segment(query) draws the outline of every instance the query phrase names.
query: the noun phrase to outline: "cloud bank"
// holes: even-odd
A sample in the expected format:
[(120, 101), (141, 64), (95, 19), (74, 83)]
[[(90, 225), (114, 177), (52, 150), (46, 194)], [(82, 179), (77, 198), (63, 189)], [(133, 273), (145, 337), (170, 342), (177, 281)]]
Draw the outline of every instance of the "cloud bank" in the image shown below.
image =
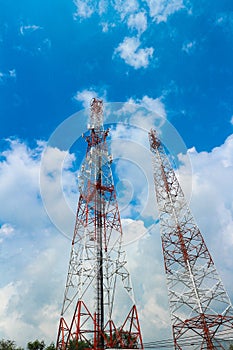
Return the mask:
[[(45, 145), (39, 141), (35, 147), (29, 147), (25, 142), (11, 139), (1, 154), (0, 171), (0, 194), (3, 205), (0, 210), (1, 223), (0, 232), (0, 244), (2, 255), (2, 276), (0, 289), (1, 305), (0, 310), (1, 328), (0, 337), (14, 339), (24, 347), (26, 342), (36, 338), (44, 339), (47, 343), (55, 341), (67, 270), (71, 242), (58, 232), (50, 222), (44, 210), (39, 191), (39, 181), (40, 161)], [(153, 184), (151, 160), (143, 157), (143, 152), (134, 153), (134, 163), (128, 162), (126, 166), (115, 163), (115, 170), (119, 181), (124, 177), (131, 181), (136, 201), (130, 204), (122, 202), (122, 219), (125, 235), (137, 234), (141, 238), (126, 246), (129, 269), (131, 273), (144, 339), (146, 341), (167, 337), (170, 337), (169, 314), (158, 224), (148, 230), (148, 214), (156, 223), (157, 213)], [(233, 134), (223, 144), (209, 152), (198, 152), (193, 148), (186, 154), (180, 154), (179, 178), (183, 189), (190, 178), (187, 162), (190, 157), (193, 168), (192, 181), (193, 186), (191, 208), (215, 261), (227, 290), (231, 292), (233, 260), (232, 256), (233, 236), (233, 194), (230, 190), (233, 176)], [(78, 192), (74, 193), (69, 188), (69, 184), (75, 186), (75, 175), (72, 170), (73, 155), (67, 155), (69, 162), (64, 166), (63, 180), (67, 198), (78, 197)], [(48, 191), (51, 181), (56, 181), (58, 158), (63, 156), (62, 152), (55, 148), (51, 153), (51, 160), (48, 173)], [(127, 130), (113, 129), (112, 145), (115, 155), (122, 158), (122, 162), (126, 162), (125, 147), (114, 149), (114, 137)], [(145, 177), (151, 187), (151, 191), (146, 210), (140, 211), (146, 197), (142, 190), (141, 182)], [(148, 104), (159, 104), (144, 96), (144, 101)], [(132, 130), (130, 137), (134, 141), (138, 130)], [(142, 213), (139, 219), (134, 216), (137, 209)], [(140, 173), (135, 179), (135, 165)], [(59, 211), (59, 203), (54, 203), (55, 208)], [(127, 168), (127, 174), (121, 171)], [(147, 232), (141, 237), (141, 231)], [(128, 152), (133, 151), (130, 146)]]

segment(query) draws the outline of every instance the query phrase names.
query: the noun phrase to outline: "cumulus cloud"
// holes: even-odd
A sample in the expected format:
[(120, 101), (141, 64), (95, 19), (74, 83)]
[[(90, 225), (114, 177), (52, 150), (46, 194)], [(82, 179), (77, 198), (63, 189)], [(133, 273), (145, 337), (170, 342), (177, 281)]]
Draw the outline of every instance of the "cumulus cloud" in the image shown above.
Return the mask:
[(27, 342), (37, 338), (45, 340), (47, 344), (55, 340), (56, 336), (61, 306), (65, 274), (65, 270), (62, 265), (67, 265), (67, 261), (68, 257), (67, 252), (69, 248), (61, 236), (54, 236), (54, 243), (50, 242), (51, 248), (43, 250), (38, 240), (37, 243), (37, 250), (25, 251), (27, 263), (22, 265), (22, 255), (19, 260), (8, 261), (8, 264), (3, 267), (13, 269), (12, 265), (18, 263), (14, 280), (6, 284), (0, 288), (1, 305), (0, 310), (0, 315), (1, 337), (8, 339), (14, 339), (18, 345), (25, 347)]
[[(18, 303), (19, 297), (18, 291), (19, 285), (20, 284), (11, 282), (0, 289), (1, 306), (0, 307), (0, 316), (1, 336), (4, 336), (10, 339), (12, 339), (12, 324), (16, 325), (16, 328), (18, 325), (22, 326), (22, 323), (20, 321), (20, 314), (19, 310), (11, 310), (11, 312), (9, 312), (12, 303), (14, 305)], [(22, 332), (25, 328), (26, 327), (22, 327)], [(14, 340), (16, 338), (14, 337), (13, 337)]]
[[(162, 97), (158, 98), (153, 98), (146, 95), (139, 99), (135, 100), (131, 98), (127, 103), (122, 104), (121, 108), (116, 113), (122, 116), (121, 123), (117, 124), (111, 128), (111, 150), (119, 183), (115, 188), (118, 190), (120, 207), (123, 218), (137, 218), (146, 217), (150, 220), (155, 220), (158, 215), (154, 205), (155, 201), (154, 192), (154, 185), (152, 173), (151, 156), (149, 149), (148, 132), (152, 127), (156, 127), (160, 128), (166, 121), (166, 112), (165, 107), (162, 101)], [(146, 231), (141, 231), (142, 236)]]
[[(185, 7), (182, 0), (173, 0), (169, 1), (165, 0), (146, 0), (142, 3), (137, 0), (130, 0), (126, 1), (122, 0), (115, 0), (111, 2), (104, 0), (74, 0), (76, 10), (74, 14), (74, 18), (86, 19), (92, 17), (94, 14), (100, 16), (100, 23), (103, 32), (107, 33), (110, 28), (115, 28), (125, 23), (131, 31), (136, 30), (139, 35), (146, 31), (148, 26), (147, 23), (151, 19), (157, 23), (166, 22), (169, 16)], [(110, 23), (108, 14), (112, 14), (113, 18)]]
[(120, 110), (119, 108), (118, 114), (120, 115), (131, 124), (141, 127), (145, 130), (150, 130), (150, 128), (154, 127), (158, 128), (163, 125), (166, 120), (167, 116), (166, 110), (163, 101), (163, 96), (155, 98), (145, 95), (140, 99), (139, 97), (138, 99), (130, 98), (127, 102), (122, 104)]
[[(43, 339), (48, 343), (55, 340), (67, 271), (70, 248), (70, 241), (57, 232), (46, 216), (40, 196), (39, 187), (39, 179), (41, 155), (46, 145), (40, 142), (32, 148), (18, 140), (11, 140), (1, 153), (0, 170), (0, 195), (3, 204), (0, 209), (1, 222), (0, 235), (2, 252), (1, 265), (2, 271), (0, 317), (1, 337), (15, 339), (19, 345), (24, 346), (27, 341), (37, 338)], [(150, 153), (148, 151), (147, 131), (140, 131), (139, 127), (130, 129), (119, 123), (112, 131), (111, 146), (117, 161), (113, 164), (117, 180), (119, 196), (125, 192), (126, 198), (119, 197), (124, 232), (133, 243), (126, 245), (128, 264), (135, 292), (144, 340), (153, 340), (157, 337), (165, 338), (170, 337), (170, 332), (167, 295), (162, 252), (158, 225), (150, 226), (157, 220), (157, 215)], [(226, 139), (225, 143), (209, 152), (197, 152), (195, 148), (190, 149), (188, 154), (180, 154), (179, 178), (183, 189), (190, 180), (193, 184), (191, 208), (219, 270), (228, 291), (231, 292), (233, 257), (232, 259), (233, 236), (233, 194), (231, 190), (233, 174), (233, 134)], [(64, 161), (62, 185), (68, 201), (79, 195), (75, 190), (76, 182), (72, 167), (74, 156), (57, 149), (49, 149), (43, 173), (48, 194), (50, 197), (53, 184), (59, 185), (60, 163)], [(143, 97), (139, 100), (132, 100), (131, 110), (135, 116), (138, 105), (143, 104), (149, 109), (158, 111), (166, 117), (166, 110), (161, 98)], [(59, 200), (53, 200), (51, 195), (51, 204), (62, 218), (63, 214)], [(191, 177), (189, 170), (188, 161), (191, 157), (193, 172)], [(135, 236), (141, 239), (134, 240)], [(7, 274), (2, 273), (7, 270)]]
[(100, 16), (106, 12), (107, 11), (109, 2), (106, 0), (100, 0), (98, 6), (98, 12)]
[(78, 0), (74, 0), (74, 3), (76, 7), (76, 11), (74, 14), (74, 18), (80, 17), (83, 18), (87, 18), (91, 17), (95, 10), (95, 1)]
[[(30, 147), (20, 140), (8, 140), (5, 149), (1, 152), (0, 171), (0, 194), (2, 205), (0, 209), (1, 225), (0, 231), (1, 249), (1, 277), (0, 295), (2, 300), (0, 309), (1, 329), (1, 337), (16, 340), (19, 345), (25, 346), (26, 342), (38, 337), (49, 342), (54, 341), (62, 298), (65, 275), (64, 266), (67, 266), (69, 241), (55, 229), (53, 224), (49, 221), (41, 201), (39, 180), (41, 155), (46, 145), (41, 141), (34, 147)], [(51, 188), (50, 178), (56, 179), (56, 175), (61, 169), (56, 167), (56, 160), (58, 156), (54, 151), (50, 159), (50, 165), (47, 186), (48, 193)], [(51, 304), (54, 311), (50, 316), (53, 321), (45, 334), (46, 322), (42, 319)], [(65, 189), (67, 183), (72, 183), (73, 173), (68, 170), (69, 166), (65, 164), (63, 174)], [(59, 206), (59, 202), (53, 201), (53, 207)]]
[[(49, 222), (45, 210), (44, 211), (40, 190), (43, 182), (43, 189), (47, 194), (47, 199), (55, 187), (62, 188), (64, 196), (68, 195), (70, 199), (75, 193), (74, 189), (76, 182), (75, 175), (71, 170), (74, 156), (64, 151), (54, 148), (48, 148), (46, 155), (48, 157), (43, 157), (43, 169), (41, 169), (41, 156), (45, 148), (45, 142), (39, 142), (34, 148), (28, 147), (25, 143), (18, 140), (9, 140), (7, 148), (1, 153), (0, 172), (0, 192), (3, 205), (1, 206), (0, 213), (2, 225), (0, 230), (1, 234), (11, 233), (13, 229), (18, 231), (30, 232), (30, 235), (36, 234), (40, 234), (42, 226), (45, 230)], [(53, 202), (50, 207), (56, 212), (61, 211), (59, 198), (53, 198)]]
[(109, 6), (109, 2), (106, 0), (73, 0), (76, 9), (75, 13), (73, 15), (74, 19), (80, 18), (81, 19), (86, 19), (91, 17), (94, 13), (100, 15), (98, 16), (102, 16), (105, 12), (106, 13)]
[[(40, 201), (38, 197), (39, 193), (39, 189), (38, 185), (39, 179), (39, 163), (41, 148), (44, 146), (39, 145), (33, 150), (29, 148), (23, 143), (17, 140), (9, 140), (9, 148), (2, 152), (1, 155), (3, 159), (0, 164), (0, 188), (1, 198), (4, 204), (0, 209), (1, 219), (3, 222), (18, 226), (20, 222), (31, 227), (36, 223), (37, 223), (41, 215), (38, 216), (38, 211), (40, 207)], [(26, 208), (30, 209), (30, 217), (26, 209)]]
[(164, 103), (162, 101), (162, 97), (156, 98), (156, 99), (149, 97), (146, 95), (142, 98), (141, 102), (142, 106), (155, 113), (161, 117), (162, 118), (166, 118), (166, 112)]
[[(226, 139), (223, 145), (215, 148), (210, 152), (202, 152), (198, 153), (195, 148), (190, 149), (186, 157), (180, 156), (184, 166), (179, 169), (180, 179), (184, 184), (190, 175), (185, 172), (187, 157), (190, 157), (193, 169), (192, 182), (193, 187), (192, 194), (192, 199), (190, 204), (197, 222), (200, 228), (210, 250), (213, 255), (214, 260), (223, 277), (223, 280), (229, 292), (231, 287), (232, 280), (230, 274), (229, 268), (233, 263), (232, 255), (233, 237), (233, 196), (232, 191), (230, 191), (233, 174), (233, 134)], [(221, 256), (218, 254), (221, 250)]]
[(123, 0), (115, 0), (110, 3), (108, 1), (104, 0), (87, 0), (89, 1), (81, 0), (74, 0), (75, 8), (76, 6), (76, 11), (74, 14), (74, 18), (80, 18), (84, 19), (86, 18), (90, 18), (94, 13), (100, 15), (100, 16), (107, 12), (108, 9), (111, 5), (111, 9), (114, 9), (116, 13), (120, 16), (121, 20), (123, 20), (131, 14), (132, 14), (139, 10), (139, 2), (136, 0), (129, 0), (126, 2)]
[(130, 29), (136, 29), (140, 35), (142, 33), (147, 29), (147, 17), (145, 12), (137, 12), (139, 13), (131, 14), (128, 19), (127, 24)]
[(141, 44), (139, 38), (135, 37), (125, 37), (125, 38), (122, 43), (120, 43), (118, 47), (115, 50), (115, 54), (119, 54), (122, 59), (129, 65), (136, 69), (142, 68), (146, 68), (149, 64), (151, 58), (152, 58), (154, 50), (152, 47), (144, 48), (140, 48)]
[(93, 98), (100, 98), (106, 101), (106, 97), (107, 93), (106, 90), (101, 89), (99, 90), (95, 88), (88, 88), (90, 89), (86, 89), (79, 91), (77, 91), (73, 97), (73, 99), (81, 103), (83, 107), (83, 108), (88, 109), (90, 108), (90, 103)]
[[(151, 204), (154, 200), (153, 184), (153, 180), (151, 172), (151, 156), (147, 147), (142, 143), (147, 142), (147, 132), (142, 130), (133, 128), (133, 129), (120, 127), (117, 127), (115, 131), (112, 130), (112, 134), (113, 140), (111, 146), (111, 151), (113, 156), (115, 168), (121, 187), (117, 186), (117, 189), (119, 193), (119, 201), (122, 217), (127, 218), (156, 217), (156, 212), (154, 208)], [(126, 137), (124, 139), (116, 135), (122, 131), (126, 133)]]
[(150, 12), (150, 16), (158, 23), (162, 22), (166, 22), (169, 16), (183, 8), (184, 8), (183, 0), (169, 0), (171, 1), (163, 0), (146, 0)]
[(95, 91), (91, 89), (85, 89), (81, 91), (77, 91), (73, 98), (73, 99), (82, 103), (83, 108), (89, 108), (90, 106), (90, 101), (94, 98), (98, 97), (98, 93)]
[(120, 13), (122, 19), (124, 19), (126, 16), (136, 12), (139, 8), (139, 4), (137, 0), (128, 0), (127, 2), (123, 0), (114, 0), (113, 5), (115, 10), (119, 13)]
[(119, 27), (123, 28), (127, 27), (129, 34), (126, 34), (124, 39), (117, 47), (114, 52), (114, 53), (119, 55), (126, 63), (136, 69), (143, 68), (147, 68), (154, 53), (154, 48), (147, 45), (143, 47), (139, 37), (149, 28), (148, 23), (154, 22), (158, 23), (167, 21), (168, 17), (185, 7), (182, 0), (173, 0), (169, 1), (165, 0), (145, 0), (143, 3), (136, 0), (123, 1), (125, 0), (115, 0), (111, 2), (104, 0), (91, 0), (87, 1), (81, 0), (73, 0), (77, 10), (74, 14), (74, 18), (86, 19), (92, 17), (94, 14), (99, 16), (99, 24), (102, 28), (102, 32), (107, 33), (111, 30), (115, 30)]
[[(147, 234), (142, 237), (140, 235), (141, 232), (146, 229), (142, 224), (137, 225), (137, 220), (134, 227), (135, 233), (140, 239), (129, 245), (126, 248), (128, 263), (134, 289), (136, 302), (139, 314), (140, 323), (142, 330), (144, 341), (151, 341), (157, 339), (171, 338), (170, 323), (168, 301), (166, 285), (166, 279), (164, 269), (160, 235), (158, 225), (155, 225)], [(124, 234), (128, 234), (128, 228), (127, 225), (124, 229)], [(130, 225), (129, 230), (131, 230)]]
[(70, 169), (72, 168), (72, 164), (75, 159), (74, 155), (70, 155), (68, 151), (62, 151), (54, 147), (47, 147), (43, 155), (40, 170), (40, 190), (42, 197), (44, 206), (51, 221), (58, 229), (63, 234), (68, 237), (72, 236), (78, 192), (77, 187), (77, 183), (75, 175)]
[(14, 229), (10, 224), (7, 223), (3, 224), (0, 228), (0, 243), (4, 241), (3, 240), (14, 232)]
[(100, 24), (102, 27), (102, 31), (105, 33), (109, 32), (109, 30), (116, 27), (116, 24), (115, 23), (105, 22), (101, 22)]
[(9, 235), (13, 232), (14, 232), (14, 228), (9, 224), (3, 224), (0, 229), (0, 235), (8, 236)]

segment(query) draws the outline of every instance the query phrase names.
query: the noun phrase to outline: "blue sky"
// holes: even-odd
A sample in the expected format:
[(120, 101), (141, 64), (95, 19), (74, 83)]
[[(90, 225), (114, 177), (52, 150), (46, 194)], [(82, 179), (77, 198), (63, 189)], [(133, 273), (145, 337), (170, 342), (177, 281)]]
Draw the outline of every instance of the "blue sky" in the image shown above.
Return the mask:
[[(3, 301), (0, 310), (0, 337), (15, 339), (23, 344), (35, 338), (43, 338), (48, 342), (55, 339), (69, 254), (70, 242), (49, 219), (47, 214), (58, 218), (61, 208), (58, 203), (52, 214), (51, 209), (54, 199), (49, 190), (59, 182), (57, 172), (65, 158), (62, 174), (65, 197), (74, 212), (78, 194), (72, 166), (81, 157), (82, 149), (75, 155), (60, 149), (52, 149), (50, 162), (43, 165), (54, 174), (54, 185), (45, 180), (45, 187), (48, 197), (47, 207), (42, 204), (39, 176), (41, 171), (41, 156), (56, 128), (70, 116), (88, 106), (89, 101), (94, 95), (103, 98), (106, 103), (129, 102), (133, 105), (133, 114), (140, 105), (164, 119), (175, 137), (184, 143), (183, 154), (179, 156), (182, 163), (179, 170), (180, 180), (189, 197), (191, 207), (214, 255), (229, 293), (233, 297), (232, 287), (233, 205), (232, 182), (233, 170), (233, 4), (231, 0), (213, 1), (175, 0), (130, 0), (126, 3), (121, 0), (74, 0), (42, 1), (36, 0), (8, 1), (0, 0), (0, 100), (1, 132), (0, 195), (1, 200), (0, 219), (0, 239), (1, 267), (0, 296)], [(143, 331), (146, 340), (156, 340), (149, 336), (157, 332), (156, 339), (170, 336), (165, 285), (160, 248), (159, 234), (150, 237), (154, 242), (154, 251), (148, 236), (129, 247), (129, 262), (141, 313)], [(120, 139), (123, 133), (131, 142), (127, 152), (119, 143), (112, 144), (113, 153), (124, 161), (115, 165), (118, 178), (126, 174), (129, 188), (125, 188), (126, 197), (130, 198), (132, 187), (136, 196), (130, 205), (121, 204), (123, 208), (128, 208), (123, 214), (125, 222), (131, 222), (129, 233), (136, 222), (138, 232), (148, 225), (148, 220), (157, 217), (150, 211), (153, 206), (150, 195), (146, 206), (140, 198), (141, 186), (132, 177), (135, 170), (124, 163), (126, 158), (137, 164), (140, 171), (145, 167), (146, 178), (151, 186), (150, 165), (143, 164), (143, 151), (139, 153), (139, 159), (134, 158), (132, 142), (141, 138), (139, 132), (115, 127), (112, 139)], [(68, 213), (60, 223), (65, 230), (72, 230), (73, 216)], [(156, 118), (144, 114), (140, 118), (140, 127), (146, 128), (149, 118), (156, 126)], [(150, 257), (143, 268), (138, 262), (152, 250)], [(138, 209), (143, 211), (140, 220), (135, 216)], [(154, 321), (149, 326), (146, 321), (149, 315)], [(143, 281), (139, 280), (139, 276), (146, 275)], [(221, 248), (222, 260), (217, 252)], [(190, 176), (190, 161), (193, 170)]]
[[(166, 106), (167, 116), (181, 132), (188, 146), (195, 146), (200, 150), (205, 150), (223, 142), (231, 129), (230, 121), (232, 114), (232, 7), (231, 1), (199, 1), (198, 3), (178, 1), (154, 1), (145, 1), (141, 3), (132, 0), (123, 6), (120, 1), (107, 2), (95, 1), (75, 2), (63, 0), (58, 2), (24, 1), (8, 1), (1, 4), (1, 70), (2, 75), (1, 92), (1, 114), (4, 119), (1, 132), (4, 137), (17, 135), (26, 138), (38, 138), (47, 139), (58, 123), (82, 107), (72, 99), (78, 91), (91, 88), (106, 90), (108, 100), (123, 102), (131, 97), (140, 98), (145, 95), (155, 98), (161, 96)], [(186, 138), (187, 131), (192, 130)]]

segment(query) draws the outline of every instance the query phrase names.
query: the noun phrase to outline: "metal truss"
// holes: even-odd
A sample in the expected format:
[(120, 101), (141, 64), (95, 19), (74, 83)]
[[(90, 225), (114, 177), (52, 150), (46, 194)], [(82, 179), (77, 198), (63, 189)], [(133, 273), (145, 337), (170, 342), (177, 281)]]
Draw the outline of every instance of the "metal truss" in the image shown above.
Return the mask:
[[(212, 258), (205, 243), (201, 233), (195, 222), (186, 202), (185, 198), (165, 150), (155, 131), (151, 130), (149, 134), (150, 148), (153, 156), (154, 176), (154, 180), (157, 200), (160, 218), (160, 227), (165, 269), (166, 274), (174, 342), (174, 349), (226, 349), (222, 340), (228, 338), (233, 337), (233, 308), (230, 300), (225, 290), (222, 282), (217, 272)], [(183, 338), (187, 339), (184, 344)], [(190, 338), (190, 342), (186, 341)]]
[[(101, 100), (93, 99), (91, 106), (90, 129), (90, 135), (86, 137), (87, 147), (86, 157), (79, 174), (79, 187), (80, 195), (78, 205), (68, 272), (57, 341), (57, 349), (67, 350), (71, 341), (77, 340), (76, 348), (78, 349), (80, 341), (85, 341), (87, 348), (98, 349), (115, 347), (142, 348), (142, 340), (129, 272), (126, 267), (126, 255), (122, 245), (122, 228), (111, 169), (111, 157), (108, 152), (106, 140), (109, 131), (103, 129), (103, 108)], [(132, 304), (132, 309), (120, 327), (116, 327), (112, 319), (115, 299), (119, 281), (127, 292)]]

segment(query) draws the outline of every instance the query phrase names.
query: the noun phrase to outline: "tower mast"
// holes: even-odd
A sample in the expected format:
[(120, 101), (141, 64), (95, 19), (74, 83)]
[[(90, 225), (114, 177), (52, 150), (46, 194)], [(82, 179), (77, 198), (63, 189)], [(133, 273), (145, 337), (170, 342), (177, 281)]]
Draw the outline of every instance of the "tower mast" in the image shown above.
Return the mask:
[(97, 137), (92, 146), (96, 143), (97, 162), (96, 171), (97, 175), (96, 182), (96, 231), (97, 235), (96, 237), (97, 243), (96, 247), (97, 251), (96, 258), (97, 256), (97, 286), (96, 290), (97, 296), (96, 295), (97, 305), (96, 315), (97, 317), (97, 323), (99, 326), (97, 329), (97, 345), (99, 349), (104, 349), (104, 339), (103, 335), (104, 329), (104, 292), (103, 285), (104, 287), (103, 268), (103, 241), (102, 236), (103, 232), (102, 228), (103, 226), (102, 217), (104, 214), (104, 208), (102, 208), (102, 166), (101, 143), (98, 141), (101, 140), (101, 134), (103, 131), (103, 118), (102, 101), (98, 101), (93, 99), (91, 106), (91, 123), (92, 133), (96, 134), (92, 141)]
[[(135, 305), (129, 273), (126, 268), (126, 256), (122, 244), (123, 234), (111, 169), (111, 162), (106, 141), (109, 131), (104, 129), (103, 122), (103, 101), (95, 98), (91, 102), (89, 134), (86, 138), (87, 146), (86, 156), (81, 168), (79, 176), (79, 189), (80, 193), (77, 211), (68, 272), (56, 346), (60, 350), (67, 350), (74, 341), (76, 349), (84, 347), (98, 350), (109, 348), (134, 348), (143, 349), (142, 339), (136, 306)], [(133, 305), (127, 316), (121, 324), (117, 326), (113, 320), (114, 311), (117, 307), (119, 312), (120, 306), (115, 304), (115, 299), (120, 281)]]
[[(206, 350), (221, 349), (228, 349), (228, 346), (224, 345), (224, 339), (228, 339), (233, 337), (233, 308), (230, 300), (225, 290), (222, 282), (217, 272), (212, 258), (201, 234), (188, 207), (183, 193), (170, 163), (164, 147), (155, 130), (150, 130), (149, 135), (150, 147), (153, 158), (155, 188), (159, 212), (160, 226), (162, 245), (170, 306), (171, 318), (174, 343), (174, 349), (179, 350), (190, 349), (191, 345), (193, 350), (206, 349)], [(187, 336), (191, 340), (187, 343)]]

